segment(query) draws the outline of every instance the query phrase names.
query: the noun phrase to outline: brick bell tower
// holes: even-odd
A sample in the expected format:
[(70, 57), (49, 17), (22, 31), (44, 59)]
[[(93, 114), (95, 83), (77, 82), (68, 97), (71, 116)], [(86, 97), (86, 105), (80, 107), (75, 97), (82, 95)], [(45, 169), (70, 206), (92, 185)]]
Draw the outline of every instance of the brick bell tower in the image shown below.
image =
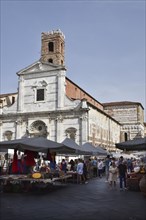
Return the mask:
[(65, 60), (64, 56), (65, 50), (65, 37), (63, 33), (59, 30), (55, 30), (57, 31), (52, 31), (45, 33), (43, 32), (41, 36), (41, 62), (50, 63), (57, 65), (65, 65)]

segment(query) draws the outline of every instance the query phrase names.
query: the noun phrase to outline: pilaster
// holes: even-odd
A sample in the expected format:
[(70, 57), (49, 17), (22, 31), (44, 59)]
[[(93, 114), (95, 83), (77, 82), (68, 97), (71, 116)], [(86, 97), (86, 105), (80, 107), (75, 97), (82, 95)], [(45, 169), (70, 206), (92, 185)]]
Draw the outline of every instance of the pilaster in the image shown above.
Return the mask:
[(24, 93), (23, 95), (24, 87), (24, 81), (23, 76), (20, 76), (19, 80), (18, 91), (18, 112), (22, 112), (24, 108)]

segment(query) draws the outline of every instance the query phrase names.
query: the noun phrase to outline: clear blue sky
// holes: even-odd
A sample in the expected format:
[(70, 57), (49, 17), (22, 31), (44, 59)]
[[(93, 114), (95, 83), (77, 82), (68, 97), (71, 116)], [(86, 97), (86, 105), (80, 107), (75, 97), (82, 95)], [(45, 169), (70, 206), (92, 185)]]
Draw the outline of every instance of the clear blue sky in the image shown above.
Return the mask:
[(67, 77), (69, 78), (90, 94), (100, 102), (129, 101), (140, 102), (146, 110), (146, 90), (145, 86), (146, 82), (146, 74), (145, 57), (146, 53), (145, 40), (146, 36), (145, 9), (145, 0), (119, 0), (107, 1), (103, 0), (89, 1), (81, 0), (83, 1), (48, 1), (26, 1), (13, 1), (1, 0), (1, 60), (0, 78), (1, 82), (0, 89), (0, 94), (17, 92), (18, 80), (16, 72), (39, 60), (40, 56), (41, 42), (41, 32), (45, 32), (58, 29), (61, 29), (65, 36), (65, 61), (67, 69)]

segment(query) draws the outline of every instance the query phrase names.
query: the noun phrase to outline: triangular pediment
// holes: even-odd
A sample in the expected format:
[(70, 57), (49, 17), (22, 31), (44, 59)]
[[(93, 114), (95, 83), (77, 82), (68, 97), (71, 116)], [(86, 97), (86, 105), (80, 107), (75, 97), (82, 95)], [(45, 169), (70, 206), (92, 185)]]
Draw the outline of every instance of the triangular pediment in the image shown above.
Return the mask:
[(40, 72), (44, 72), (48, 71), (46, 72), (58, 70), (65, 69), (65, 67), (57, 65), (56, 65), (49, 63), (43, 63), (39, 61), (36, 62), (23, 69), (18, 72), (17, 71), (17, 75), (25, 74), (34, 73)]

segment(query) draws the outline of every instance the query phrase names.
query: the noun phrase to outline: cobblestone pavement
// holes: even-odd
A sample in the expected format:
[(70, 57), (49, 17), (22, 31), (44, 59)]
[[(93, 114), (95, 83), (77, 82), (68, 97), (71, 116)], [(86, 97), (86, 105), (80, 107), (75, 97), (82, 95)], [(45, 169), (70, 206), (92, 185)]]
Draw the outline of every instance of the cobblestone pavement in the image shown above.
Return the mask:
[(117, 190), (113, 189), (109, 189), (108, 183), (106, 183), (104, 178), (100, 179), (95, 178), (89, 181), (88, 184), (83, 184), (81, 185), (68, 183), (68, 184), (60, 187), (56, 185), (56, 188), (52, 190), (47, 192), (25, 193), (0, 193), (0, 219), (3, 220), (69, 220), (132, 220), (146, 220), (146, 198), (141, 192), (125, 191), (120, 191), (117, 186)]

